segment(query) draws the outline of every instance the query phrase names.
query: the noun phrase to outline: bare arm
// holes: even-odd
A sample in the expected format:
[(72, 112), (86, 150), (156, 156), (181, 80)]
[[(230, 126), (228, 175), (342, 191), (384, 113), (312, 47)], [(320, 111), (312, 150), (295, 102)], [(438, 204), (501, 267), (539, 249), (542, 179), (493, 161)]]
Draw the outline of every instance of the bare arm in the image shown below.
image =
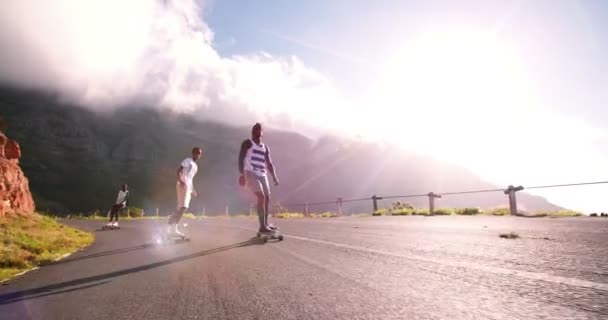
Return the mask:
[(275, 168), (272, 162), (272, 161), (269, 148), (266, 145), (266, 151), (265, 158), (267, 165), (268, 169), (274, 180), (275, 185), (277, 185), (279, 184), (278, 179), (276, 175)]
[(249, 140), (244, 140), (241, 146), (239, 157), (238, 168), (239, 166), (239, 171), (242, 175), (244, 172), (244, 162), (247, 152), (247, 151), (251, 146), (251, 141)]
[(177, 169), (177, 180), (181, 185), (185, 185), (185, 181), (183, 179), (183, 166), (179, 165), (181, 166)]

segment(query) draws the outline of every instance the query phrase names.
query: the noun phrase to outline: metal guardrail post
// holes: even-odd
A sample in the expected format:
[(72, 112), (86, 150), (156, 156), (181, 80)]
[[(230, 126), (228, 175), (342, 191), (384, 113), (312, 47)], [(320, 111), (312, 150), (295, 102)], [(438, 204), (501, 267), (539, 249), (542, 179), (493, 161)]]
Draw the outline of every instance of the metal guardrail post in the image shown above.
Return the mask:
[(434, 192), (430, 192), (426, 195), (429, 197), (429, 214), (432, 215), (434, 214), (435, 208), (435, 198), (440, 198), (443, 196), (436, 194), (432, 193)]
[(513, 215), (518, 215), (517, 206), (516, 196), (516, 192), (520, 191), (524, 189), (524, 187), (522, 186), (515, 187), (511, 185), (509, 185), (507, 189), (503, 192), (509, 197), (509, 202), (510, 214)]
[(343, 201), (342, 197), (338, 197), (337, 202), (336, 201), (337, 205), (338, 215), (341, 216), (342, 216), (343, 212), (342, 211), (342, 207)]
[(382, 197), (379, 197), (375, 195), (373, 195), (371, 199), (372, 199), (373, 203), (373, 213), (377, 211), (378, 209), (378, 200), (382, 200)]

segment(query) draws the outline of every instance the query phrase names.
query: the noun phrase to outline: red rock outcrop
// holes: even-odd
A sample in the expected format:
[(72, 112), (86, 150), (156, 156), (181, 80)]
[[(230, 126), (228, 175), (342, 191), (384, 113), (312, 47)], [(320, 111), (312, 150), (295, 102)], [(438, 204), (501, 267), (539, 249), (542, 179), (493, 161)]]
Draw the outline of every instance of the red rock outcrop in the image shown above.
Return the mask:
[(21, 156), (21, 150), (17, 142), (8, 138), (0, 131), (0, 217), (15, 214), (26, 214), (33, 213), (35, 209), (35, 205), (29, 187), (29, 183), (27, 179), (19, 166), (19, 159)]

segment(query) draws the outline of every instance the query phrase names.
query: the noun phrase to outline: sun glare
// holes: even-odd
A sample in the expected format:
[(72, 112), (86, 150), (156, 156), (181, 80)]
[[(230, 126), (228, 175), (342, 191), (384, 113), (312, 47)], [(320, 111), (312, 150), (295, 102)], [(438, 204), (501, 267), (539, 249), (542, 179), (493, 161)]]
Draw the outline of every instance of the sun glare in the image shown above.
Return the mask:
[(530, 110), (535, 104), (522, 64), (507, 43), (502, 43), (490, 34), (467, 32), (433, 32), (421, 34), (413, 41), (404, 45), (385, 65), (375, 93), (385, 114), (393, 124), (383, 134), (409, 143), (408, 147), (424, 150), (430, 148), (428, 141), (415, 143), (402, 138), (410, 134), (424, 132), (425, 137), (433, 140), (432, 147), (448, 151), (470, 152), (482, 146), (486, 148), (498, 138), (507, 136), (513, 119), (522, 117), (522, 110)]

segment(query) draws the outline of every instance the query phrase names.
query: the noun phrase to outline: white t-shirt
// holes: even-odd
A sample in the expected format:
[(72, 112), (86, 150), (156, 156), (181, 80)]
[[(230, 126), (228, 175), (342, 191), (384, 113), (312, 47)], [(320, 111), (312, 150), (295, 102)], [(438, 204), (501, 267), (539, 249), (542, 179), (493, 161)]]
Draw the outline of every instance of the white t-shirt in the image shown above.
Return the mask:
[(189, 193), (193, 190), (193, 179), (197, 172), (198, 168), (197, 164), (195, 162), (191, 157), (187, 157), (182, 161), (181, 166), (182, 168), (183, 166), (182, 175), (183, 179), (186, 184), (186, 188)]
[(120, 190), (117, 196), (117, 198), (115, 202), (115, 204), (121, 204), (126, 199), (128, 192), (129, 191), (126, 191)]

